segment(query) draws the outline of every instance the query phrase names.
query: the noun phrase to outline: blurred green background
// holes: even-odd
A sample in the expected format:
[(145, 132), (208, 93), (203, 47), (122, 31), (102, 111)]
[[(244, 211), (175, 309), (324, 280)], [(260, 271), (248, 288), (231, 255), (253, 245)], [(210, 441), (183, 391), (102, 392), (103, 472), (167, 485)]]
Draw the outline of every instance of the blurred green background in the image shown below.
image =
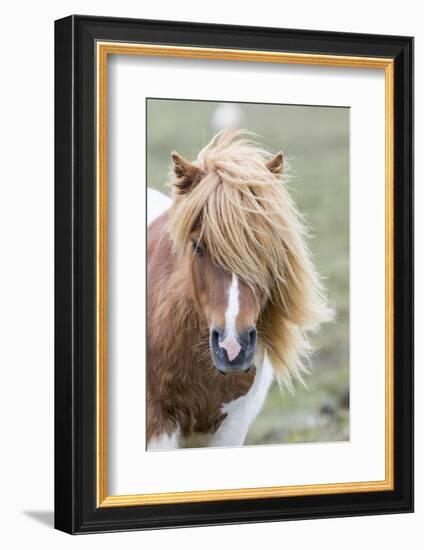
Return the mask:
[(289, 164), (288, 185), (298, 207), (305, 217), (311, 231), (309, 245), (320, 274), (324, 277), (330, 303), (335, 308), (336, 318), (334, 322), (325, 324), (312, 339), (316, 351), (312, 358), (311, 375), (306, 377), (307, 389), (297, 383), (295, 395), (284, 392), (274, 382), (261, 412), (250, 428), (246, 444), (269, 444), (349, 440), (349, 112), (348, 108), (228, 103), (193, 101), (149, 99), (147, 106), (147, 185), (164, 193), (170, 193), (166, 185), (170, 168), (170, 154), (174, 149), (189, 160), (194, 160), (202, 147), (207, 144), (215, 133), (224, 128), (243, 128), (258, 134), (258, 141), (272, 152), (283, 151)]

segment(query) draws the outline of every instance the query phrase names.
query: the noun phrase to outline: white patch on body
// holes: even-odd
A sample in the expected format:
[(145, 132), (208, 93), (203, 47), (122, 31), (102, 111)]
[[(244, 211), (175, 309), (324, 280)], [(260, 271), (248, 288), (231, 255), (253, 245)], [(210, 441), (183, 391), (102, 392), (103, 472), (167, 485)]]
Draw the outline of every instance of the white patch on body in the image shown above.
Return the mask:
[(239, 292), (238, 279), (237, 275), (233, 273), (228, 295), (228, 302), (225, 314), (225, 339), (219, 343), (220, 347), (226, 350), (229, 360), (232, 361), (237, 357), (240, 351), (241, 347), (237, 339), (236, 322), (237, 316), (239, 312)]
[(158, 217), (163, 213), (170, 208), (172, 202), (171, 198), (162, 193), (151, 188), (147, 188), (147, 224), (149, 225)]
[(222, 406), (222, 412), (228, 414), (217, 431), (212, 437), (209, 446), (213, 447), (226, 446), (243, 446), (250, 425), (259, 413), (265, 400), (271, 384), (273, 380), (273, 371), (271, 363), (265, 353), (263, 361), (257, 365), (254, 382), (247, 394), (238, 398), (231, 402), (227, 403)]
[(178, 437), (180, 432), (176, 431), (171, 434), (167, 434), (165, 433), (160, 436), (154, 437), (150, 440), (147, 446), (148, 450), (149, 451), (170, 450), (179, 448)]
[(264, 403), (273, 379), (273, 371), (271, 363), (265, 353), (263, 360), (256, 361), (257, 366), (254, 381), (248, 393), (222, 406), (221, 411), (227, 415), (216, 432), (212, 434), (201, 434), (195, 433), (188, 437), (180, 436), (178, 431), (170, 435), (164, 434), (159, 437), (151, 439), (148, 445), (148, 451), (170, 450), (181, 448), (189, 448), (239, 446), (243, 445), (250, 426), (259, 413)]

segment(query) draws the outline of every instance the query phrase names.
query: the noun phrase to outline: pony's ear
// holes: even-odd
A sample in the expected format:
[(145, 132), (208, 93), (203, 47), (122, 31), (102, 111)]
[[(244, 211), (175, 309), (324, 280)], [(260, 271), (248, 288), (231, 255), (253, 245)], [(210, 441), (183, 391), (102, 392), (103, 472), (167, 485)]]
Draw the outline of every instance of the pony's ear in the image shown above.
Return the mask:
[(270, 171), (271, 172), (277, 175), (279, 175), (282, 173), (284, 164), (284, 157), (282, 152), (278, 152), (273, 158), (266, 162), (266, 166)]
[(201, 172), (199, 168), (185, 159), (175, 151), (171, 155), (173, 166), (173, 171), (177, 179), (173, 183), (175, 189), (178, 193), (183, 194), (188, 193), (193, 186), (199, 182)]

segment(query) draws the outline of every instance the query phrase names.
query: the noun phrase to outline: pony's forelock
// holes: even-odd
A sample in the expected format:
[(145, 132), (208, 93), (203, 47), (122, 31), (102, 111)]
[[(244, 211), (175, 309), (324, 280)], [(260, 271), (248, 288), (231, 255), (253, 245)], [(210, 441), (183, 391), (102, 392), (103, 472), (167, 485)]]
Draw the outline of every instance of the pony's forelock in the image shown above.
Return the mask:
[(271, 172), (265, 164), (272, 156), (252, 140), (252, 134), (239, 130), (225, 130), (216, 135), (208, 145), (202, 149), (194, 163), (202, 173), (199, 181), (187, 194), (174, 193), (174, 200), (169, 215), (168, 229), (177, 253), (183, 253), (193, 230), (197, 229), (214, 262), (225, 270), (236, 274), (247, 284), (267, 296), (267, 305), (258, 323), (258, 332), (272, 363), (278, 380), (291, 391), (294, 379), (301, 379), (310, 350), (306, 333), (330, 317), (322, 285), (312, 263), (305, 241), (304, 223), (279, 175)]

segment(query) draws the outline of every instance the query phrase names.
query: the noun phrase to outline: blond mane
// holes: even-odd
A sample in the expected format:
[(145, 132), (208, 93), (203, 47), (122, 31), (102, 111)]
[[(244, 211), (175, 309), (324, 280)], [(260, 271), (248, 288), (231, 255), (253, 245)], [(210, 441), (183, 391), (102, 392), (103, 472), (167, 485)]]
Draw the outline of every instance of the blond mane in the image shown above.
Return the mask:
[(251, 139), (251, 134), (240, 130), (225, 130), (216, 135), (208, 145), (201, 150), (194, 164), (200, 171), (200, 176), (189, 192), (179, 193), (177, 177), (171, 180), (174, 198), (169, 215), (168, 229), (176, 251), (183, 251), (194, 228), (199, 228), (202, 239), (215, 263), (227, 271), (236, 273), (245, 283), (265, 294), (268, 300), (258, 325), (259, 340), (268, 354), (278, 381), (289, 389), (293, 390), (293, 379), (302, 380), (311, 351), (306, 331), (315, 330), (319, 324), (331, 317), (322, 283), (315, 269), (305, 242), (305, 224), (290, 195), (281, 175), (271, 171), (265, 164), (272, 156)]

